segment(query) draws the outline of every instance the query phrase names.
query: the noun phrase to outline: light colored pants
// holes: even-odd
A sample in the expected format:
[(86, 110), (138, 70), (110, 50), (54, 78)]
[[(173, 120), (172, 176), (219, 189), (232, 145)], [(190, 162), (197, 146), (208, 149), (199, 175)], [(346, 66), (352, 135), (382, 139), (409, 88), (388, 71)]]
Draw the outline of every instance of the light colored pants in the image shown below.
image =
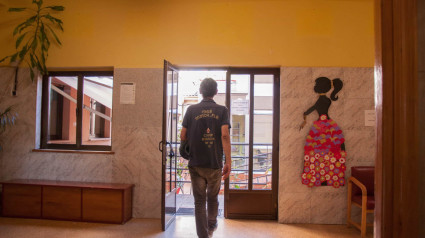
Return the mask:
[[(218, 194), (220, 190), (222, 171), (222, 169), (215, 169), (195, 167), (189, 167), (189, 170), (191, 177), (195, 207), (195, 216), (197, 233), (198, 237), (203, 238), (208, 238), (208, 229), (213, 227), (217, 225), (218, 203)], [(208, 214), (206, 208), (206, 201), (207, 202), (207, 206)]]

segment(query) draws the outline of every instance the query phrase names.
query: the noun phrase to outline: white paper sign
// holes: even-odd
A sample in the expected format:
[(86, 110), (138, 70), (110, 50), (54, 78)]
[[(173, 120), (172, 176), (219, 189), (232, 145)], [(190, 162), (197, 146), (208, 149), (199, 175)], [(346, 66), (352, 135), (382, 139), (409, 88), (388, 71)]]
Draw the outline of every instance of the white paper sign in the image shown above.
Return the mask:
[(135, 104), (136, 85), (135, 83), (121, 83), (120, 88), (120, 104)]
[(244, 115), (249, 114), (249, 100), (238, 99), (233, 101), (232, 100), (231, 114), (236, 115)]
[(375, 110), (365, 110), (365, 126), (375, 126), (376, 122), (375, 115)]

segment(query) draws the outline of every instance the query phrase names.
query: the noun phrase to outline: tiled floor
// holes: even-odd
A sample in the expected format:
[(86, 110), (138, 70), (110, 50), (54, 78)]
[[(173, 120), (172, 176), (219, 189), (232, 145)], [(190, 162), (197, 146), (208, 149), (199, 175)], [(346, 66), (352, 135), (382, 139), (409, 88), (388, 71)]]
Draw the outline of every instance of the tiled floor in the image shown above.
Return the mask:
[[(69, 238), (132, 238), (146, 237), (153, 238), (196, 238), (196, 232), (193, 216), (178, 216), (175, 223), (171, 225), (166, 232), (161, 232), (160, 219), (133, 219), (123, 225), (115, 225), (95, 223), (73, 222), (30, 219), (0, 218), (0, 238), (48, 238), (52, 237)], [(348, 228), (344, 225), (294, 225), (280, 224), (275, 221), (241, 220), (233, 220), (220, 218), (218, 228), (213, 237), (218, 238), (248, 238), (252, 237), (259, 238), (279, 237), (286, 238), (314, 238), (319, 237), (328, 238), (360, 238), (360, 232), (353, 228)], [(368, 237), (373, 237), (372, 231), (368, 230)]]

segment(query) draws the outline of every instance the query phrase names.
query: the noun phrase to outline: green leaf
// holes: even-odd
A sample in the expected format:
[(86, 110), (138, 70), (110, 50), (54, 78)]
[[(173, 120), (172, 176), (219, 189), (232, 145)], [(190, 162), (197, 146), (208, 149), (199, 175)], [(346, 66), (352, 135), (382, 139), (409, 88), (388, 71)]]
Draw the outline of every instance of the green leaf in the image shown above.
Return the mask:
[(32, 68), (30, 68), (30, 75), (33, 82), (34, 80), (34, 76), (35, 76)]
[(35, 1), (35, 2), (39, 8), (42, 6), (43, 2), (43, 0), (38, 0), (40, 1)]
[(25, 8), (10, 8), (9, 7), (8, 12), (21, 12), (27, 9)]
[(55, 39), (60, 46), (61, 44), (61, 43), (59, 39), (53, 29), (48, 25), (47, 25)]
[(64, 11), (65, 8), (62, 6), (49, 6), (45, 8), (49, 8), (56, 11)]
[(47, 75), (48, 73), (46, 66), (44, 65), (43, 71), (40, 73), (43, 75)]
[(16, 41), (16, 46), (15, 44), (16, 49), (17, 49), (24, 38), (27, 32), (19, 36), (17, 40)]
[(31, 69), (32, 68), (36, 67), (36, 62), (34, 58), (33, 54), (30, 54), (31, 65)]
[(13, 35), (16, 35), (17, 33), (22, 31), (23, 29), (21, 30), (22, 27), (24, 27), (24, 29), (29, 26), (31, 26), (32, 23), (36, 21), (37, 16), (35, 15), (29, 18), (24, 22), (18, 25), (14, 30)]
[(33, 68), (27, 61), (27, 66), (28, 64), (30, 71), (30, 75), (33, 82), (34, 80), (34, 75)]
[(40, 26), (39, 37), (41, 44), (42, 42), (41, 46), (42, 50), (48, 51), (48, 50), (50, 46), (50, 42), (45, 31), (45, 28), (43, 23), (40, 23)]
[(52, 23), (57, 24), (59, 28), (63, 31), (63, 27), (62, 26), (63, 22), (59, 19), (52, 16), (50, 14), (46, 14), (46, 15), (41, 16), (45, 18), (46, 18), (52, 22)]
[(42, 54), (44, 51), (48, 51), (47, 50), (43, 41), (40, 39), (40, 41), (42, 44), (41, 43), (41, 48)]
[(27, 47), (28, 46), (24, 46), (20, 52), (19, 53), (19, 58), (22, 59), (23, 59), (28, 50)]
[(45, 58), (43, 50), (40, 55), (41, 63), (40, 61), (41, 65), (41, 67), (42, 65), (44, 70), (45, 68)]
[(6, 109), (4, 112), (0, 113), (0, 118), (2, 118), (6, 115), (12, 110), (12, 106), (10, 106), (7, 108)]
[(37, 47), (38, 43), (38, 38), (34, 38), (34, 39), (31, 45), (32, 51), (35, 51)]
[(41, 30), (40, 30), (37, 35), (38, 38), (41, 44), (40, 45), (43, 49), (44, 46), (44, 37), (42, 33), (41, 34)]
[(43, 75), (46, 74), (43, 72), (45, 72), (44, 70), (45, 66), (41, 64), (40, 60), (38, 59), (37, 55), (34, 55), (34, 56), (36, 60), (36, 66), (40, 73)]
[(20, 28), (21, 27), (25, 24), (27, 23), (25, 22), (22, 23), (17, 26), (16, 27), (13, 32), (13, 36), (15, 36), (18, 32)]
[(4, 61), (5, 60), (11, 56), (7, 56), (5, 57), (1, 59), (0, 58), (0, 63)]
[(40, 25), (40, 33), (41, 37), (43, 40), (44, 42), (44, 39), (47, 39), (47, 36), (45, 32), (44, 24), (42, 22)]
[(10, 61), (11, 62), (15, 62), (18, 55), (18, 53), (16, 53), (12, 55)]
[(32, 26), (32, 23), (34, 23), (37, 17), (35, 14), (34, 16), (33, 16), (29, 18), (23, 23), (22, 23), (15, 28), (13, 36), (14, 35), (19, 32), (20, 33), (25, 29), (30, 26)]
[(45, 40), (46, 38), (45, 44), (46, 42), (46, 49), (47, 51), (50, 47), (50, 41), (46, 36)]

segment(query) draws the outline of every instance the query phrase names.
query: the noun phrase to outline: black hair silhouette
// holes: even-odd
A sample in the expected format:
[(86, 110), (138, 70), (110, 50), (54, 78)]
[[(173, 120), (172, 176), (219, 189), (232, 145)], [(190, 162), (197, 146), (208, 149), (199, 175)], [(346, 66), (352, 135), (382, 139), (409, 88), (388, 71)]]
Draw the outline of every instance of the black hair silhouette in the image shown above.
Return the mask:
[(331, 100), (335, 101), (339, 98), (335, 95), (342, 89), (343, 85), (343, 82), (338, 78), (336, 78), (332, 80), (333, 85), (334, 89), (332, 93), (331, 94)]
[(332, 101), (335, 101), (339, 98), (335, 95), (342, 89), (343, 86), (343, 83), (338, 77), (331, 81), (329, 78), (325, 77), (320, 77), (315, 80), (316, 83), (314, 89), (315, 92), (320, 94), (321, 93), (327, 93), (332, 87), (332, 83), (334, 88), (334, 89), (332, 93), (331, 92), (331, 97), (330, 97)]
[[(314, 91), (319, 94), (320, 94), (320, 96), (314, 105), (304, 112), (304, 117), (308, 115), (316, 109), (320, 117), (320, 115), (326, 115), (329, 119), (328, 110), (331, 104), (331, 100), (335, 101), (339, 98), (335, 95), (342, 89), (343, 85), (343, 82), (338, 78), (335, 79), (331, 81), (329, 78), (325, 77), (320, 77), (315, 80), (316, 83), (314, 87)], [(332, 87), (332, 84), (334, 89), (331, 94), (330, 98), (329, 98), (325, 95), (324, 94), (330, 91)]]

